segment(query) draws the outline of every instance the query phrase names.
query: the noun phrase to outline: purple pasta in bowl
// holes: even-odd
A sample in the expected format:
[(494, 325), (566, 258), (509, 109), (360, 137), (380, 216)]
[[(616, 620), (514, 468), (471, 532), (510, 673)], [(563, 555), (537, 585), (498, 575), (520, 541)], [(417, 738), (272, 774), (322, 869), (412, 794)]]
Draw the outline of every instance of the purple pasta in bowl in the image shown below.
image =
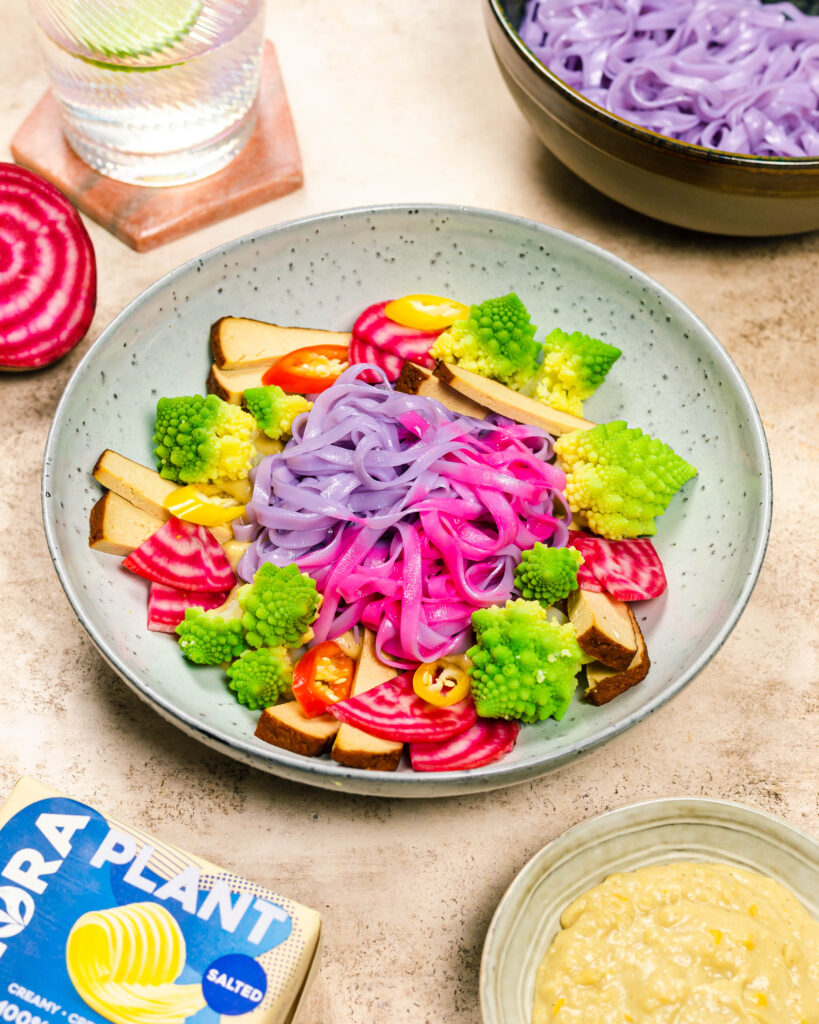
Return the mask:
[(680, 226), (717, 233), (755, 236), (793, 233), (819, 228), (819, 19), (810, 4), (749, 0), (486, 0), (487, 30), (504, 79), (525, 116), (554, 155), (592, 186), (635, 210)]

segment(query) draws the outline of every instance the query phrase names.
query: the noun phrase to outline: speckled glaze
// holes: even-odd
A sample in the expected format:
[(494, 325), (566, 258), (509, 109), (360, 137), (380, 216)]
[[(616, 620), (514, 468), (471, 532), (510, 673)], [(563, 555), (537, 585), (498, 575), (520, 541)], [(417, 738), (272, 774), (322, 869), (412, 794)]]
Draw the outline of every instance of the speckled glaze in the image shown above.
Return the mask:
[[(291, 779), (350, 792), (397, 796), (447, 795), (487, 790), (538, 776), (578, 758), (659, 708), (698, 673), (727, 638), (749, 597), (761, 566), (770, 525), (771, 481), (767, 443), (753, 400), (729, 355), (691, 311), (646, 275), (593, 245), (541, 224), (497, 213), (459, 207), (389, 206), (327, 214), (275, 227), (238, 240), (187, 263), (156, 283), (122, 312), (89, 351), (69, 382), (54, 419), (43, 461), (43, 507), (46, 536), (58, 575), (75, 612), (108, 663), (139, 695), (190, 735), (240, 760)], [(220, 315), (239, 315), (336, 330), (348, 329), (363, 306), (385, 297), (415, 292), (453, 295), (470, 302), (516, 289), (542, 329), (584, 330), (625, 350), (602, 390), (585, 407), (590, 419), (624, 418), (666, 441), (700, 470), (661, 519), (656, 544), (666, 567), (670, 588), (661, 598), (635, 606), (653, 664), (646, 681), (599, 709), (576, 698), (562, 721), (524, 727), (515, 751), (500, 763), (466, 773), (417, 774), (404, 764), (396, 773), (353, 771), (326, 759), (310, 759), (272, 747), (252, 737), (257, 715), (236, 703), (217, 668), (196, 668), (183, 660), (171, 638), (146, 630), (146, 583), (120, 567), (118, 558), (88, 549), (88, 512), (101, 493), (90, 471), (106, 446), (151, 465), (151, 434), (157, 397), (203, 391), (209, 365), (208, 328)]]
[(625, 806), (576, 825), (536, 854), (515, 878), (497, 908), (486, 937), (481, 965), (480, 996), (484, 1024), (530, 1024), (537, 968), (560, 927), (560, 915), (573, 900), (611, 874), (674, 861), (722, 862), (766, 875), (790, 889), (813, 916), (819, 919), (819, 844), (805, 833), (766, 813), (727, 801), (673, 798)]
[(712, 233), (748, 236), (782, 235), (819, 229), (819, 158), (775, 158), (738, 155), (675, 140), (629, 122), (590, 101), (545, 67), (521, 40), (517, 32), (526, 0), (483, 0), (489, 38), (499, 66), (511, 94), (536, 133), (560, 161), (595, 188), (632, 209), (679, 226)]

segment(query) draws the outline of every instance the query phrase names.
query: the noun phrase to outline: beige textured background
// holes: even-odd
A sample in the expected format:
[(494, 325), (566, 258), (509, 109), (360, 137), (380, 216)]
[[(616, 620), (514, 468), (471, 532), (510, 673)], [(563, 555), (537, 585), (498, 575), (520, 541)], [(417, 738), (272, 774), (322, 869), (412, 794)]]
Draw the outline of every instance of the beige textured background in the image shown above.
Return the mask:
[[(98, 310), (89, 338), (63, 362), (45, 373), (0, 377), (3, 459), (0, 493), (0, 647), (4, 668), (0, 692), (0, 792), (24, 772), (316, 908), (324, 915), (326, 940), (322, 970), (304, 1008), (303, 1024), (331, 1022), (476, 1024), (480, 949), (493, 908), (513, 876), (535, 850), (572, 824), (608, 808), (661, 795), (725, 797), (767, 810), (819, 836), (817, 625), (817, 436), (819, 235), (773, 240), (723, 240), (668, 228), (618, 207), (567, 173), (536, 141), (502, 85), (485, 38), (478, 0), (370, 0), (365, 4), (327, 0), (270, 0), (268, 34), (276, 43), (302, 148), (307, 186), (295, 194), (146, 255), (137, 255), (90, 223), (101, 271)], [(772, 450), (776, 504), (767, 561), (749, 607), (723, 650), (681, 696), (650, 719), (577, 765), (513, 790), (431, 803), (344, 797), (282, 782), (216, 755), (182, 735), (142, 704), (105, 666), (75, 619), (49, 562), (39, 516), (40, 461), (49, 422), (62, 388), (87, 346), (123, 305), (169, 269), (224, 240), (277, 221), (344, 206), (402, 200), (465, 203), (530, 216), (602, 245), (646, 271), (692, 306), (728, 347), (758, 401)], [(45, 86), (23, 0), (0, 0), (0, 83), (0, 159), (7, 159), (10, 136)]]

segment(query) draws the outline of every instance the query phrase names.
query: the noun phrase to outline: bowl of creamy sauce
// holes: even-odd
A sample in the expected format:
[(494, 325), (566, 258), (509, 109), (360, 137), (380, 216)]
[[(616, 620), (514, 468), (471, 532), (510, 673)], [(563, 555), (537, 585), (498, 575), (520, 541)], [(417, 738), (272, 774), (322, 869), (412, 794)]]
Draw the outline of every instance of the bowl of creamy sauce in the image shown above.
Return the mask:
[(724, 801), (667, 799), (627, 806), (582, 823), (545, 846), (518, 874), (496, 910), (484, 947), (480, 991), (484, 1024), (819, 1024), (819, 845), (812, 837), (765, 813)]

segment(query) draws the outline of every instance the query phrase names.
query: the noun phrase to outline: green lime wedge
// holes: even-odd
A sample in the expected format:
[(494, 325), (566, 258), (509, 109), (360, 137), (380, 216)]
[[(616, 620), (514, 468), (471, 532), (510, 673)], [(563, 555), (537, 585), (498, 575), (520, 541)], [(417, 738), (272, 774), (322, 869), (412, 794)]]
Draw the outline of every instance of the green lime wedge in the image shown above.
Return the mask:
[(189, 33), (200, 14), (203, 6), (203, 0), (139, 0), (126, 4), (114, 4), (109, 0), (72, 0), (64, 19), (75, 38), (80, 40), (90, 52), (111, 58), (125, 59), (158, 54), (174, 46)]

